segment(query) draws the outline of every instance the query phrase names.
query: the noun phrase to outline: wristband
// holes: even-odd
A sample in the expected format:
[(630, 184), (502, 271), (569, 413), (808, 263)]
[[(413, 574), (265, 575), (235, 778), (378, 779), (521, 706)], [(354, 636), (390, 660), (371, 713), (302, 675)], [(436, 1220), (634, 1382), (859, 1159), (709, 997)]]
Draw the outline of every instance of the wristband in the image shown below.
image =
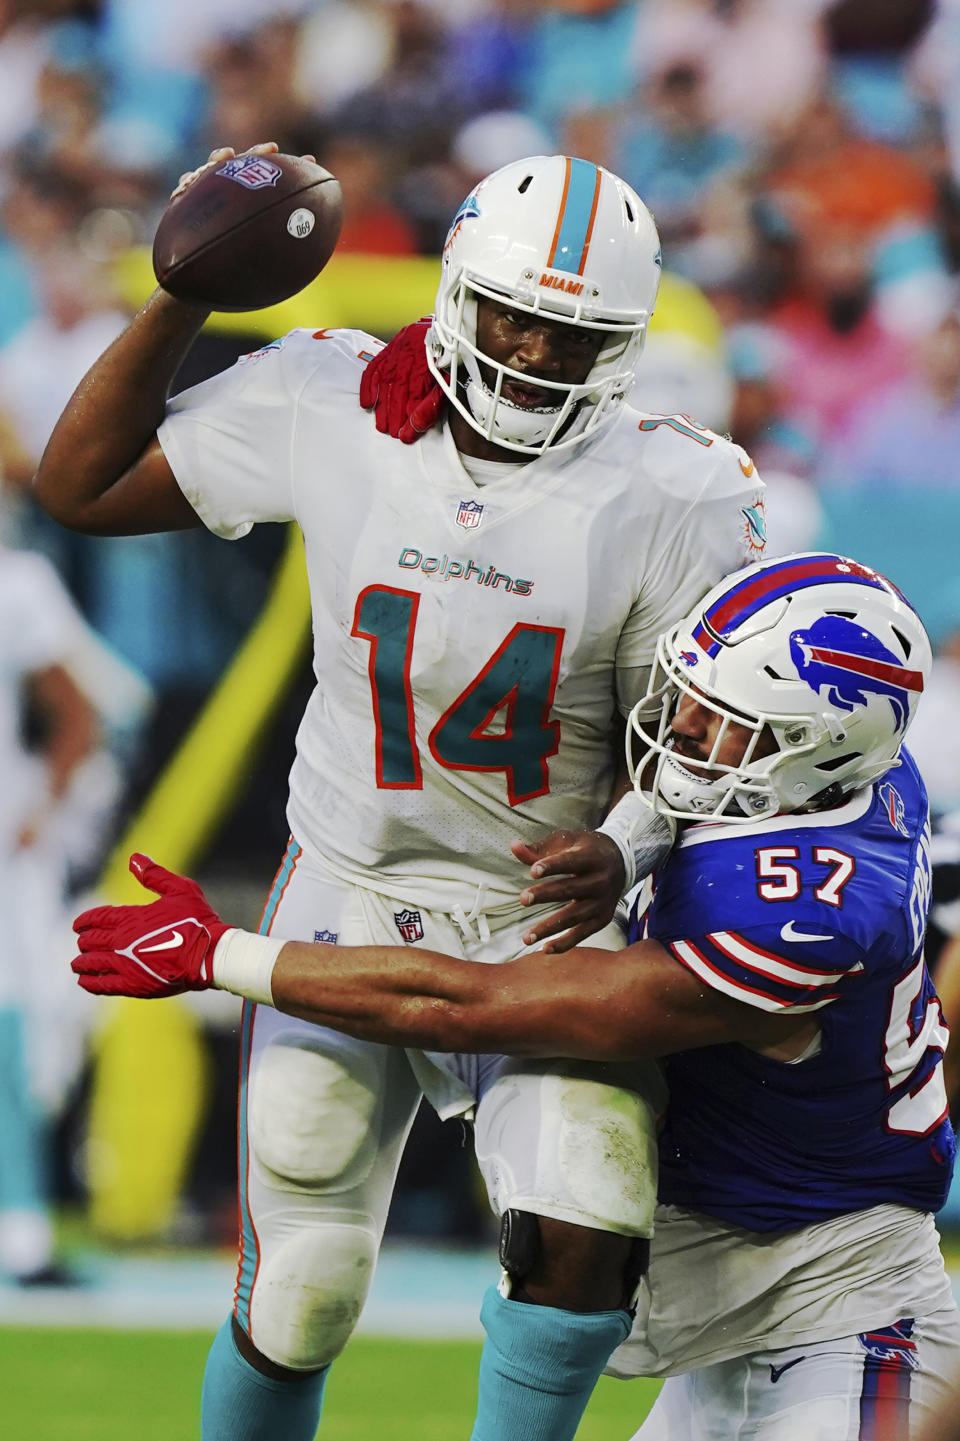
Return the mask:
[(214, 950), (212, 968), (214, 986), (258, 1003), (273, 1005), (271, 978), (277, 957), (286, 942), (282, 939), (259, 935), (238, 929), (228, 929), (221, 937)]
[(620, 851), (625, 867), (624, 893), (630, 890), (661, 863), (673, 845), (676, 833), (676, 820), (657, 812), (636, 791), (632, 790), (623, 795), (596, 830), (614, 841)]

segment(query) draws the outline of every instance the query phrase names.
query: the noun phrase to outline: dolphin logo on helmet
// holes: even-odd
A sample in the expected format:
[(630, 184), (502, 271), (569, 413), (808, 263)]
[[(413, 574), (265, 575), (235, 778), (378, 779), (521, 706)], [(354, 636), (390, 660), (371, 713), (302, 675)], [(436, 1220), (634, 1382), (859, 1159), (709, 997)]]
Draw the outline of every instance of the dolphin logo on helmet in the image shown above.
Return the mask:
[(444, 254), (459, 232), (461, 227), (466, 220), (479, 218), (481, 213), (477, 201), (476, 194), (470, 194), (462, 203), (452, 221), (443, 246)]

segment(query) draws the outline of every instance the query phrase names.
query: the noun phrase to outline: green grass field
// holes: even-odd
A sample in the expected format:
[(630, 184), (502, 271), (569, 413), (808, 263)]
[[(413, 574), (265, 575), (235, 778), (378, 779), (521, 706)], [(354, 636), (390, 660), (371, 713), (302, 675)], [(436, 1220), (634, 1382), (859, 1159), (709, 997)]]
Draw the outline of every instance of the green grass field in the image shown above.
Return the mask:
[[(198, 1333), (0, 1327), (0, 1433), (11, 1441), (162, 1441), (197, 1441), (200, 1379), (211, 1335)], [(471, 1342), (408, 1342), (360, 1337), (354, 1339), (331, 1375), (326, 1394), (327, 1413), (321, 1433), (324, 1441), (466, 1441), (470, 1427), (480, 1346)], [(659, 1383), (647, 1381), (619, 1382), (603, 1378), (578, 1432), (578, 1441), (627, 1441), (653, 1402)]]

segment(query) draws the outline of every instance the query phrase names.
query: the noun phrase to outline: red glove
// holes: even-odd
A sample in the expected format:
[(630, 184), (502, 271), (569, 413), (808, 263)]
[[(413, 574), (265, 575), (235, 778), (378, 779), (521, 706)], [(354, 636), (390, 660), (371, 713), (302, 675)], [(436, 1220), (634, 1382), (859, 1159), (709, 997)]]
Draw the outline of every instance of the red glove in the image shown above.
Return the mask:
[(437, 423), (442, 413), (446, 397), (427, 366), (425, 338), (432, 321), (426, 318), (402, 328), (368, 364), (361, 378), (359, 397), (361, 406), (366, 410), (375, 409), (376, 430), (411, 445)]
[(219, 919), (194, 881), (168, 871), (141, 853), (130, 857), (130, 871), (161, 898), (147, 905), (101, 906), (82, 913), (74, 922), (80, 953), (70, 964), (84, 990), (96, 994), (156, 998), (209, 988), (213, 985), (212, 958), (217, 942), (229, 927)]

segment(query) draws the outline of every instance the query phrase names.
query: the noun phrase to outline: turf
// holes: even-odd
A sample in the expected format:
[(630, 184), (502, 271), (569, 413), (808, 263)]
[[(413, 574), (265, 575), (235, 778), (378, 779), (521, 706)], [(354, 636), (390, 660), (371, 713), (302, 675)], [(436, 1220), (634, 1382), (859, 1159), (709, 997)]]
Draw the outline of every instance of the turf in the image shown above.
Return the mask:
[[(0, 1328), (0, 1389), (3, 1437), (46, 1441), (197, 1441), (199, 1384), (210, 1337), (208, 1333)], [(360, 1337), (355, 1338), (332, 1374), (327, 1390), (327, 1413), (321, 1433), (323, 1441), (461, 1441), (469, 1437), (480, 1345), (467, 1342), (408, 1342)], [(578, 1431), (578, 1441), (628, 1441), (651, 1405), (659, 1383), (640, 1381), (625, 1383), (603, 1378)]]

